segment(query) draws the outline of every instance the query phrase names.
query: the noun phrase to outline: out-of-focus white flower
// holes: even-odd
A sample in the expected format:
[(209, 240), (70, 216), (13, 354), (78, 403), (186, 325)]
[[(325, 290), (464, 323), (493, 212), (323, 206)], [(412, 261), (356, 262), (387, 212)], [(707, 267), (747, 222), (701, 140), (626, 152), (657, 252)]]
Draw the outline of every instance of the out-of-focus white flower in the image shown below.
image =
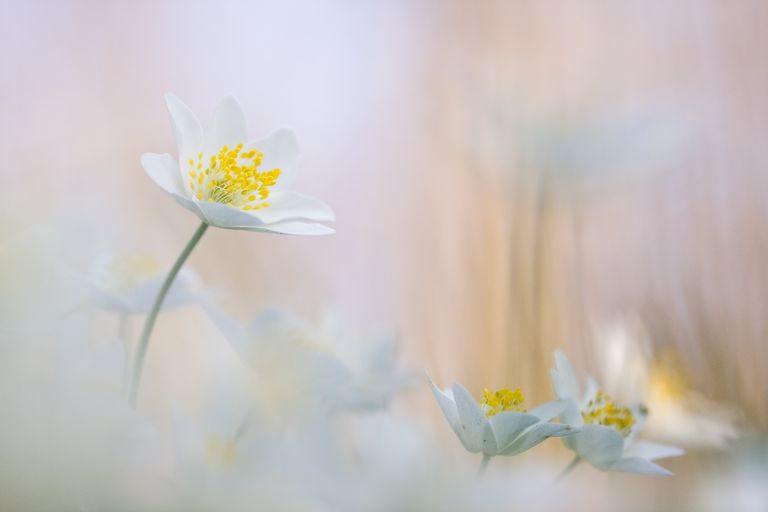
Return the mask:
[(647, 404), (650, 413), (643, 430), (660, 440), (692, 448), (721, 448), (737, 438), (739, 434), (735, 425), (737, 413), (734, 409), (705, 397), (686, 384), (685, 374), (675, 353), (668, 349), (661, 353), (654, 354), (647, 334), (639, 322), (623, 321), (604, 329), (598, 338), (603, 380), (608, 388), (614, 391), (615, 396), (623, 401)]
[(336, 492), (325, 491), (328, 510), (343, 512), (475, 512), (479, 510), (518, 510), (538, 496), (536, 491), (550, 483), (550, 476), (539, 478), (529, 470), (527, 475), (510, 481), (507, 471), (498, 476), (490, 472), (482, 479), (476, 479), (477, 466), (465, 457), (457, 457), (443, 446), (430, 432), (424, 430), (409, 416), (389, 415), (371, 415), (357, 418), (357, 425), (343, 436), (351, 445), (351, 455), (340, 467), (332, 466), (323, 475), (322, 485)]
[(394, 340), (390, 336), (367, 341), (336, 328), (333, 322), (312, 325), (286, 312), (271, 310), (259, 315), (246, 327), (209, 304), (205, 308), (214, 322), (246, 363), (254, 378), (253, 390), (258, 405), (272, 411), (279, 411), (288, 417), (309, 416), (340, 410), (371, 410), (386, 407), (393, 395), (415, 383), (415, 373), (401, 368), (396, 364)]
[(566, 407), (560, 417), (564, 422), (580, 427), (580, 432), (563, 439), (565, 445), (579, 457), (601, 470), (657, 475), (672, 475), (669, 471), (651, 461), (658, 459), (677, 456), (683, 453), (680, 448), (634, 440), (643, 423), (647, 412), (643, 405), (626, 406), (615, 403), (590, 377), (584, 396), (580, 397), (580, 386), (570, 363), (562, 352), (555, 351), (556, 369), (549, 370), (557, 397), (565, 403)]
[(0, 449), (2, 456), (0, 467), (0, 510), (151, 510), (158, 491), (157, 469), (153, 456), (158, 450), (156, 430), (119, 396), (119, 351), (103, 350), (104, 344), (95, 346), (68, 332), (59, 332), (56, 337), (36, 338), (36, 344), (20, 338), (13, 340), (19, 344), (12, 354), (0, 359), (0, 408), (3, 412), (0, 424)]
[(294, 134), (287, 130), (279, 130), (264, 139), (247, 144), (245, 117), (237, 100), (232, 97), (225, 98), (218, 107), (211, 125), (203, 130), (199, 121), (189, 108), (174, 95), (166, 94), (166, 101), (170, 114), (179, 154), (178, 160), (168, 154), (144, 154), (141, 159), (142, 165), (151, 178), (181, 205), (196, 214), (205, 223), (220, 228), (306, 235), (320, 235), (334, 233), (332, 229), (317, 223), (335, 220), (333, 211), (321, 201), (287, 190), (292, 184), (296, 175), (299, 158), (299, 146)]
[(555, 401), (547, 403), (527, 412), (523, 406), (523, 396), (519, 389), (512, 391), (508, 389), (492, 392), (486, 389), (482, 400), (478, 403), (461, 384), (455, 383), (451, 389), (441, 390), (433, 383), (431, 383), (433, 393), (443, 413), (464, 447), (471, 453), (482, 453), (487, 456), (506, 455), (517, 455), (533, 447), (550, 437), (558, 437), (570, 435), (578, 430), (566, 424), (549, 423), (550, 419), (560, 414), (565, 409), (565, 404)]
[[(144, 314), (148, 313), (163, 283), (165, 270), (153, 257), (137, 254), (113, 254), (101, 254), (93, 264), (88, 277), (93, 299), (103, 309), (122, 314)], [(194, 273), (187, 269), (182, 269), (171, 287), (163, 304), (164, 309), (176, 307), (190, 303), (195, 297), (191, 288), (196, 279)]]
[(60, 322), (77, 308), (87, 296), (87, 288), (67, 264), (67, 258), (61, 256), (67, 248), (60, 233), (48, 228), (38, 226), (27, 228), (19, 228), (10, 235), (0, 231), (0, 333), (40, 332), (59, 328)]
[(302, 473), (314, 463), (306, 457), (307, 451), (301, 452), (292, 445), (286, 445), (280, 438), (270, 438), (258, 435), (243, 435), (243, 411), (229, 403), (228, 397), (222, 396), (224, 404), (219, 403), (204, 407), (202, 415), (191, 415), (176, 408), (173, 418), (173, 427), (166, 442), (171, 448), (169, 470), (163, 481), (168, 485), (162, 510), (179, 511), (228, 511), (277, 510), (293, 512), (318, 510), (311, 494), (313, 487)]

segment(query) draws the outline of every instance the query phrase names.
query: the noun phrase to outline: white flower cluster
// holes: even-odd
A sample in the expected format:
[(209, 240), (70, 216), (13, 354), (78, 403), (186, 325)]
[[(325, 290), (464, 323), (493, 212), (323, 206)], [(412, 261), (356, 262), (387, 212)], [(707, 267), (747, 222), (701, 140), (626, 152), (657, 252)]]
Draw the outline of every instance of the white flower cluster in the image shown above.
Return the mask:
[[(391, 402), (401, 392), (427, 384), (421, 373), (398, 365), (393, 337), (371, 338), (351, 331), (331, 315), (312, 322), (285, 311), (265, 310), (244, 325), (202, 293), (196, 275), (182, 267), (208, 226), (285, 234), (327, 234), (333, 231), (319, 223), (334, 219), (332, 210), (321, 202), (286, 190), (297, 169), (298, 146), (292, 133), (282, 130), (264, 140), (246, 144), (244, 115), (233, 98), (225, 99), (207, 131), (181, 101), (169, 94), (167, 101), (179, 149), (179, 160), (167, 155), (144, 155), (141, 162), (154, 181), (201, 219), (201, 226), (165, 278), (161, 266), (146, 256), (101, 256), (80, 281), (89, 303), (119, 317), (119, 343), (90, 343), (91, 314), (86, 307), (67, 308), (79, 321), (56, 323), (33, 333), (6, 328), (0, 349), (0, 437), (3, 441), (0, 468), (0, 510), (145, 511), (470, 511), (485, 508), (508, 510), (528, 490), (540, 487), (531, 474), (508, 478), (495, 472), (477, 480), (476, 460), (468, 467), (463, 453), (452, 455), (410, 415), (392, 411)], [(551, 375), (557, 399), (528, 410), (521, 389), (486, 390), (479, 401), (459, 383), (444, 391), (430, 383), (437, 404), (466, 451), (481, 454), (480, 474), (495, 455), (517, 456), (551, 437), (560, 437), (575, 456), (569, 471), (582, 459), (599, 469), (649, 474), (670, 474), (652, 460), (681, 454), (678, 449), (635, 440), (647, 412), (640, 404), (620, 405), (590, 380), (583, 397), (569, 361), (559, 352)], [(195, 407), (160, 399), (161, 411), (143, 407), (152, 381), (140, 388), (142, 368), (157, 317), (165, 308), (198, 305), (239, 357), (233, 366), (217, 366), (219, 387), (191, 401)], [(139, 336), (131, 336), (129, 325), (138, 316), (145, 322)], [(36, 298), (38, 308), (47, 301)]]

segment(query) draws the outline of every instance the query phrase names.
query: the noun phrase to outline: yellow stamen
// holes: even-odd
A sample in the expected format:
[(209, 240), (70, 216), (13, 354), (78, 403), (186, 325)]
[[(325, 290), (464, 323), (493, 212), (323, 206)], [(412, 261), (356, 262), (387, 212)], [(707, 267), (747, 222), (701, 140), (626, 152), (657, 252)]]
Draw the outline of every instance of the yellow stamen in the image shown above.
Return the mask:
[(497, 391), (492, 391), (486, 388), (483, 397), (480, 401), (481, 408), (483, 409), (487, 417), (491, 417), (503, 411), (520, 412), (526, 412), (524, 405), (524, 397), (520, 388), (513, 390), (506, 388), (501, 389)]
[[(258, 170), (263, 158), (262, 153), (254, 149), (244, 150), (241, 142), (231, 149), (225, 145), (216, 153), (210, 156), (207, 165), (204, 169), (204, 154), (197, 153), (197, 163), (190, 159), (189, 187), (197, 190), (195, 197), (202, 201), (217, 202), (245, 210), (256, 210), (270, 206), (266, 200), (271, 194), (270, 188), (276, 185), (281, 173), (279, 168), (263, 171)], [(196, 182), (200, 188), (196, 189), (191, 182)]]
[(598, 389), (594, 399), (589, 401), (586, 409), (582, 412), (582, 416), (585, 423), (597, 424), (613, 428), (623, 435), (624, 437), (628, 436), (637, 420), (630, 408), (615, 403), (602, 389)]

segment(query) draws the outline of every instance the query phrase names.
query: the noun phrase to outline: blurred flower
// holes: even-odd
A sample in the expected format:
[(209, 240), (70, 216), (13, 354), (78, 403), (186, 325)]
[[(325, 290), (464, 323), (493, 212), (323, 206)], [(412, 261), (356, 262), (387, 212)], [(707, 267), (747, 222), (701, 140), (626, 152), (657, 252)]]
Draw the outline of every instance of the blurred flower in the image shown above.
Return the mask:
[(528, 412), (523, 407), (523, 397), (519, 390), (514, 391), (504, 390), (493, 392), (485, 390), (484, 398), (478, 403), (461, 384), (455, 383), (451, 389), (441, 390), (433, 383), (431, 383), (433, 393), (443, 413), (464, 447), (471, 453), (482, 453), (487, 456), (506, 455), (517, 455), (529, 449), (550, 437), (567, 436), (577, 431), (569, 425), (551, 423), (547, 422), (565, 409), (565, 404), (555, 401), (540, 406)]
[[(93, 299), (102, 309), (121, 314), (145, 314), (149, 312), (165, 278), (163, 270), (155, 259), (146, 255), (134, 254), (102, 254), (95, 260), (88, 277)], [(197, 278), (190, 270), (182, 269), (173, 284), (163, 304), (163, 308), (171, 308), (187, 304), (195, 299), (190, 287)]]
[(17, 226), (12, 234), (0, 232), (0, 333), (39, 332), (59, 328), (62, 320), (78, 308), (87, 296), (87, 288), (66, 263), (67, 258), (62, 255), (67, 252), (68, 247), (61, 233), (46, 227), (21, 228)]
[(317, 223), (334, 220), (334, 212), (319, 200), (286, 190), (292, 184), (296, 175), (299, 157), (298, 141), (292, 131), (280, 130), (262, 140), (246, 144), (246, 122), (241, 107), (234, 97), (226, 97), (219, 106), (211, 124), (205, 131), (190, 109), (174, 95), (167, 94), (166, 99), (178, 147), (179, 161), (168, 154), (145, 153), (141, 159), (143, 167), (152, 179), (181, 205), (196, 214), (204, 223), (221, 228), (305, 235), (320, 235), (334, 233), (332, 229)]
[(318, 325), (312, 325), (286, 312), (271, 310), (260, 314), (246, 327), (210, 305), (205, 305), (210, 317), (241, 356), (255, 379), (253, 390), (257, 403), (262, 407), (288, 417), (312, 417), (339, 410), (369, 410), (385, 408), (396, 393), (415, 383), (415, 372), (397, 367), (395, 356), (395, 342), (388, 336), (364, 343), (358, 335), (346, 332), (334, 321), (327, 319)]
[(684, 369), (677, 355), (669, 347), (662, 352), (654, 355), (647, 334), (638, 322), (623, 321), (604, 329), (598, 339), (604, 380), (609, 388), (615, 391), (616, 397), (626, 401), (642, 402), (648, 406), (650, 413), (644, 429), (659, 439), (689, 447), (712, 447), (721, 448), (737, 438), (739, 434), (735, 424), (736, 412), (733, 408), (714, 401), (695, 391), (687, 382)]
[[(352, 446), (352, 455), (339, 470), (326, 472), (327, 486), (339, 486), (337, 492), (325, 492), (330, 510), (344, 512), (474, 512), (480, 510), (516, 510), (537, 497), (535, 491), (547, 485), (549, 476), (544, 479), (527, 468), (526, 474), (510, 480), (508, 470), (499, 476), (491, 474), (481, 480), (476, 479), (476, 469), (465, 457), (457, 458), (430, 433), (419, 427), (410, 416), (388, 414), (359, 417), (356, 428), (344, 433), (344, 438), (349, 440)], [(542, 510), (540, 503), (536, 510)]]
[(0, 466), (0, 510), (130, 510), (134, 511), (149, 510), (158, 490), (157, 467), (154, 463), (158, 449), (156, 432), (152, 425), (130, 408), (119, 395), (119, 353), (113, 350), (100, 350), (108, 346), (83, 341), (81, 334), (61, 331), (55, 336), (37, 337), (35, 345), (20, 339), (15, 351), (0, 359), (0, 407), (3, 412), (0, 428), (2, 459)]
[(559, 399), (565, 402), (566, 407), (561, 416), (562, 420), (580, 428), (580, 432), (564, 439), (565, 446), (576, 453), (577, 460), (583, 459), (599, 469), (606, 471), (618, 471), (644, 474), (671, 475), (669, 471), (652, 462), (653, 460), (681, 455), (683, 451), (679, 448), (634, 440), (647, 412), (644, 406), (636, 405), (629, 407), (616, 403), (590, 378), (583, 398), (579, 397), (580, 393), (578, 381), (570, 363), (562, 352), (555, 351), (556, 369), (550, 369), (554, 389)]

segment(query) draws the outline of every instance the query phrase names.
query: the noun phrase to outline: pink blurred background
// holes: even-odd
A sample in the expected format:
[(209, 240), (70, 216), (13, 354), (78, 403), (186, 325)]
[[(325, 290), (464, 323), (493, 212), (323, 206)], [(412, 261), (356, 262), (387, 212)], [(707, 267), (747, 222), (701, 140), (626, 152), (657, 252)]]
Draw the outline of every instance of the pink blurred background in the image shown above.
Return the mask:
[[(295, 129), (304, 148), (299, 190), (324, 199), (337, 210), (336, 236), (316, 239), (266, 236), (212, 229), (190, 261), (207, 286), (226, 293), (244, 316), (267, 306), (289, 307), (310, 315), (329, 307), (358, 322), (398, 332), (403, 357), (446, 385), (458, 379), (477, 394), (483, 387), (522, 386), (533, 402), (551, 398), (547, 372), (554, 348), (565, 348), (580, 369), (602, 375), (600, 332), (617, 322), (639, 326), (651, 363), (674, 369), (677, 381), (736, 418), (745, 448), (701, 448), (668, 465), (679, 475), (669, 481), (583, 473), (602, 496), (628, 491), (640, 510), (730, 510), (699, 490), (724, 485), (721, 495), (735, 496), (751, 477), (737, 455), (754, 444), (764, 450), (768, 416), (768, 172), (768, 68), (766, 64), (768, 3), (679, 0), (652, 2), (631, 1), (406, 2), (150, 2), (0, 2), (0, 115), (4, 186), (0, 191), (0, 234), (35, 225), (51, 226), (72, 241), (67, 258), (83, 264), (102, 249), (149, 252), (169, 264), (194, 230), (197, 220), (148, 180), (139, 163), (140, 153), (175, 151), (162, 93), (173, 90), (205, 121), (225, 94), (235, 94), (244, 106), (254, 138), (284, 125)], [(159, 348), (147, 372), (181, 390), (196, 380), (180, 369), (160, 378), (176, 347)], [(197, 313), (174, 313), (169, 325), (195, 325)], [(413, 398), (426, 415), (438, 414), (428, 395)]]

